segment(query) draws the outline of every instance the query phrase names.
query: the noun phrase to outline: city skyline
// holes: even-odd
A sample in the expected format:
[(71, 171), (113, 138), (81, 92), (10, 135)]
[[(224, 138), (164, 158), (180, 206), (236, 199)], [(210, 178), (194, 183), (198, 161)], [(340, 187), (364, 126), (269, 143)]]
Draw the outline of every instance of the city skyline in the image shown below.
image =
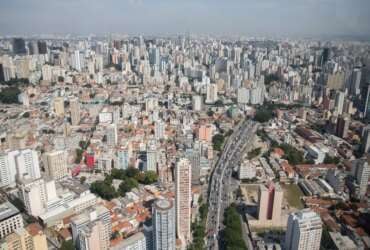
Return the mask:
[(306, 37), (359, 36), (370, 37), (370, 16), (366, 14), (370, 6), (370, 2), (363, 0), (348, 1), (340, 0), (329, 0), (321, 1), (317, 0), (303, 1), (282, 0), (278, 1), (266, 0), (262, 1), (250, 0), (236, 0), (231, 3), (219, 0), (212, 2), (208, 0), (198, 1), (191, 0), (187, 2), (162, 0), (158, 1), (146, 0), (126, 0), (122, 1), (112, 0), (102, 2), (98, 1), (75, 0), (61, 1), (55, 0), (46, 2), (38, 0), (17, 0), (13, 1), (1, 1), (0, 6), (0, 35), (60, 34), (99, 34), (116, 33), (154, 35), (171, 35), (189, 32), (193, 34), (202, 34), (232, 36), (259, 36), (280, 37), (284, 36), (293, 37)]

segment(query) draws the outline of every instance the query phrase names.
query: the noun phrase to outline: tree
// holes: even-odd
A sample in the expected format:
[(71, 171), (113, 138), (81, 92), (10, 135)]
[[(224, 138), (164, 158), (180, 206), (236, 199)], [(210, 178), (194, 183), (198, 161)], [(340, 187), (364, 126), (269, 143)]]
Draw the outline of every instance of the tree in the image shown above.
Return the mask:
[(129, 177), (134, 177), (138, 175), (140, 171), (136, 168), (133, 167), (129, 167), (126, 171), (126, 176)]
[(272, 110), (263, 107), (256, 109), (256, 113), (254, 119), (255, 120), (261, 123), (268, 122), (271, 118), (272, 120), (273, 115), (272, 114)]
[(67, 240), (69, 241), (63, 241), (61, 245), (60, 250), (75, 250), (75, 247), (72, 240)]
[(238, 213), (235, 205), (233, 203), (231, 206), (226, 209), (224, 215), (225, 219), (224, 220), (225, 228), (223, 236), (224, 237), (225, 245), (226, 249), (234, 250), (235, 249), (247, 249), (244, 240), (242, 236), (242, 227), (239, 214)]
[(78, 164), (81, 162), (83, 153), (84, 152), (83, 150), (78, 148), (77, 150), (76, 148), (76, 154), (75, 163)]
[(212, 139), (213, 147), (216, 150), (220, 151), (222, 147), (224, 140), (224, 136), (220, 134), (215, 134), (217, 135), (214, 135)]
[(327, 154), (326, 155), (324, 161), (325, 164), (339, 164), (340, 160), (340, 158), (335, 156), (333, 157)]
[(152, 171), (146, 171), (144, 174), (144, 180), (143, 184), (147, 184), (145, 185), (151, 184), (157, 182), (158, 178), (158, 174), (157, 176), (156, 172)]
[(96, 194), (102, 198), (105, 199), (110, 200), (116, 197), (117, 197), (117, 193), (114, 188), (114, 187), (108, 184), (104, 181), (96, 181), (91, 184), (90, 189), (91, 192)]
[(1, 92), (0, 93), (0, 102), (7, 104), (18, 103), (19, 103), (18, 99), (18, 95), (22, 92), (21, 91), (19, 88), (15, 87), (6, 87), (8, 88), (3, 88)]
[(133, 188), (137, 188), (138, 187), (138, 183), (135, 179), (131, 178), (129, 178), (125, 180), (119, 185), (119, 192), (121, 196), (125, 196), (126, 193), (131, 191)]
[(80, 183), (83, 184), (85, 183), (86, 179), (85, 175), (84, 177), (83, 175), (80, 179)]
[(116, 168), (112, 169), (111, 174), (111, 175), (113, 178), (114, 179), (118, 179), (122, 180), (126, 177), (126, 173), (125, 170), (121, 169), (114, 169)]
[(211, 117), (215, 114), (214, 113), (212, 110), (208, 110), (207, 113), (208, 116)]

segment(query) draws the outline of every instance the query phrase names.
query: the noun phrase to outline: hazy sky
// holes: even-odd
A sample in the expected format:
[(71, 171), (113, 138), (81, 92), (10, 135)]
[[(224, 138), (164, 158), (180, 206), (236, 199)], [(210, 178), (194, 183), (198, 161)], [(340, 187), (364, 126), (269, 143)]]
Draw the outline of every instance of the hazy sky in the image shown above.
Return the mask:
[(370, 35), (370, 0), (0, 0), (0, 35), (16, 34), (79, 33), (83, 34), (96, 33), (100, 34), (114, 32), (132, 34), (178, 34), (186, 32), (202, 34), (233, 35), (270, 35), (274, 36), (305, 35)]

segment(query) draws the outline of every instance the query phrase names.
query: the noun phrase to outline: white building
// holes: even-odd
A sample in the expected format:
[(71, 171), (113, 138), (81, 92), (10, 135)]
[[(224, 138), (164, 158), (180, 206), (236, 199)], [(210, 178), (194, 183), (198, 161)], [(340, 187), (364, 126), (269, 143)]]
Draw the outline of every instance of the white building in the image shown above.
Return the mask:
[(153, 205), (153, 240), (154, 250), (176, 250), (176, 228), (175, 209), (172, 200), (159, 199), (155, 201)]
[(124, 239), (121, 243), (115, 246), (110, 248), (112, 250), (147, 250), (146, 244), (146, 240), (144, 234), (141, 232), (139, 232), (129, 237)]
[(106, 128), (107, 134), (106, 132), (107, 141), (107, 145), (112, 147), (116, 146), (118, 141), (117, 128), (116, 124), (109, 124)]
[(67, 152), (63, 150), (58, 150), (60, 151), (54, 151), (45, 153), (43, 156), (43, 161), (45, 169), (47, 175), (56, 180), (59, 180), (67, 176), (68, 176), (67, 156)]
[(23, 221), (22, 216), (19, 210), (13, 205), (9, 202), (7, 201), (0, 204), (0, 239), (1, 239), (10, 234), (14, 231), (20, 228), (23, 228)]
[(322, 231), (322, 222), (320, 216), (314, 212), (309, 209), (305, 209), (300, 211), (290, 214), (288, 221), (288, 223), (285, 241), (285, 246), (287, 250), (304, 250), (308, 249), (313, 250), (319, 250), (320, 246)]
[(202, 109), (202, 96), (198, 95), (196, 95), (192, 97), (192, 109), (195, 111), (201, 111)]
[(215, 84), (208, 84), (207, 86), (206, 103), (215, 103), (218, 99), (218, 92), (217, 85)]
[(181, 239), (183, 244), (185, 244), (190, 241), (191, 233), (190, 225), (191, 223), (191, 176), (192, 178), (191, 169), (191, 165), (189, 160), (185, 158), (181, 158), (178, 162), (176, 166), (175, 173), (175, 187), (176, 209), (176, 216), (177, 236)]
[(253, 162), (249, 160), (246, 160), (242, 162), (239, 168), (238, 175), (240, 180), (247, 179), (252, 179), (256, 177), (256, 166)]
[(157, 140), (165, 138), (165, 123), (162, 121), (157, 121), (156, 123), (155, 121), (155, 126), (154, 131), (155, 129), (154, 133), (155, 131), (155, 137)]

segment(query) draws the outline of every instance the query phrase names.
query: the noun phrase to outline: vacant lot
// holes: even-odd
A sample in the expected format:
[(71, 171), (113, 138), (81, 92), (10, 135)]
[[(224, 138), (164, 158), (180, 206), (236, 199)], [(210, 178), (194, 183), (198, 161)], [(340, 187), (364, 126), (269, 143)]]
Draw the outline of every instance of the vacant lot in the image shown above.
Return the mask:
[(284, 196), (288, 203), (290, 207), (297, 208), (295, 209), (300, 209), (304, 208), (304, 206), (301, 200), (301, 197), (305, 196), (297, 184), (291, 184), (289, 185), (282, 185), (282, 187), (284, 191)]

